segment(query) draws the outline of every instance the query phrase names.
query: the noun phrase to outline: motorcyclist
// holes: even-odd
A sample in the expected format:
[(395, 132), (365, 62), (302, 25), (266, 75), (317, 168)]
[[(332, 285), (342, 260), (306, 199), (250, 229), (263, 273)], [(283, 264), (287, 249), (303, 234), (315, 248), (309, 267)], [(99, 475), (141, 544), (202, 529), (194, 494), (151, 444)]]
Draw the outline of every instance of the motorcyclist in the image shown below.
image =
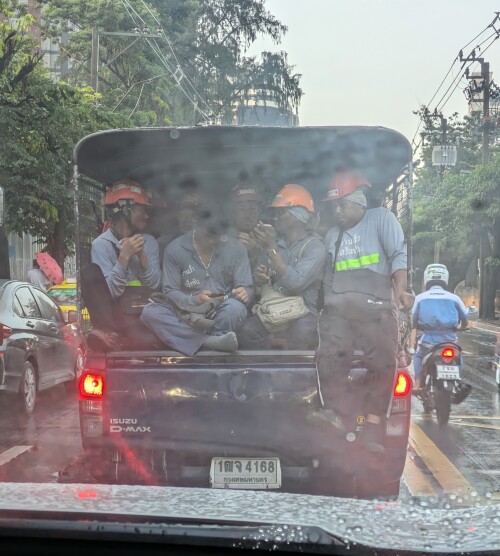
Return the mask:
[(109, 227), (93, 241), (91, 248), (91, 263), (82, 270), (81, 282), (82, 296), (91, 318), (93, 328), (87, 339), (90, 347), (97, 349), (118, 349), (122, 347), (145, 347), (158, 344), (156, 337), (147, 330), (135, 316), (124, 313), (119, 305), (119, 301), (128, 286), (145, 286), (153, 290), (159, 290), (161, 281), (158, 244), (152, 235), (142, 233), (149, 219), (147, 209), (150, 203), (146, 193), (139, 183), (130, 180), (120, 180), (109, 188), (106, 193), (104, 203)]
[(423, 330), (423, 334), (420, 338), (413, 359), (413, 364), (415, 379), (413, 393), (417, 395), (421, 392), (422, 368), (423, 358), (433, 346), (445, 342), (457, 342), (458, 338), (457, 333), (460, 323), (462, 328), (467, 328), (469, 311), (460, 298), (456, 295), (445, 290), (449, 281), (449, 273), (447, 267), (441, 264), (429, 264), (424, 271), (424, 286), (427, 290), (416, 297), (412, 315), (413, 323), (413, 330), (410, 345), (415, 345), (416, 329)]
[(323, 280), (324, 306), (319, 319), (320, 342), (317, 357), (317, 370), (324, 408), (310, 415), (311, 420), (329, 422), (341, 431), (345, 431), (343, 418), (350, 416), (352, 405), (349, 375), (355, 350), (364, 352), (364, 365), (368, 370), (366, 396), (363, 409), (366, 420), (362, 435), (366, 448), (375, 453), (381, 453), (385, 450), (377, 440), (389, 406), (396, 370), (396, 360), (398, 349), (398, 329), (394, 311), (397, 305), (405, 310), (411, 309), (415, 297), (407, 291), (407, 262), (403, 231), (394, 214), (383, 207), (368, 209), (364, 190), (372, 186), (359, 172), (348, 171), (337, 173), (330, 185), (326, 201), (331, 203), (334, 216), (338, 224), (327, 233), (325, 244), (328, 252)]

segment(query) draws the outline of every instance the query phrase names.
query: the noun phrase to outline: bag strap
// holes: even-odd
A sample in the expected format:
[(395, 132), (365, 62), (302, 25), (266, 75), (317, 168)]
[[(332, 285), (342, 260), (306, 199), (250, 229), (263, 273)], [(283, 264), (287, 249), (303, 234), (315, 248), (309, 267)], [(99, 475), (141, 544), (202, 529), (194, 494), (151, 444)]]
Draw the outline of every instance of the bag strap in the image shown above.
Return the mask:
[(336, 270), (336, 265), (337, 259), (341, 244), (343, 238), (344, 232), (341, 228), (337, 239), (335, 243), (335, 249), (332, 267), (332, 285), (335, 274)]
[(319, 238), (314, 237), (310, 237), (303, 243), (297, 256), (295, 260), (295, 264), (301, 259), (305, 249), (311, 242)]

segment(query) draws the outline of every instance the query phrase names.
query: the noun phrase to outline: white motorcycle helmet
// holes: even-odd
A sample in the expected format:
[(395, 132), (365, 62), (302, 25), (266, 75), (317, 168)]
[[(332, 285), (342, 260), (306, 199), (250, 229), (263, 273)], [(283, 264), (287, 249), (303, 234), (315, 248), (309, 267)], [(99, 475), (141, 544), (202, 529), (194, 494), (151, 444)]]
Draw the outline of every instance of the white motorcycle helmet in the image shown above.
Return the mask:
[(426, 267), (424, 274), (424, 286), (427, 290), (427, 284), (431, 281), (437, 281), (444, 282), (445, 285), (448, 285), (449, 279), (449, 274), (448, 270), (446, 266), (441, 264), (431, 264)]

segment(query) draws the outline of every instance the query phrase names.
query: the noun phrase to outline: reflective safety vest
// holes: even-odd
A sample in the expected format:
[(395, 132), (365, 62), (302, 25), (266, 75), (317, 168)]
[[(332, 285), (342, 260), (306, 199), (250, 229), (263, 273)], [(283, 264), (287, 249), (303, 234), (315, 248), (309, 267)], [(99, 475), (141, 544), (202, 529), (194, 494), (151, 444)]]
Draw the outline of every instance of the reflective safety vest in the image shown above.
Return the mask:
[(374, 253), (374, 254), (362, 256), (356, 259), (350, 259), (342, 261), (337, 261), (335, 265), (335, 270), (336, 272), (354, 269), (358, 269), (373, 264), (379, 263), (380, 259), (380, 253)]

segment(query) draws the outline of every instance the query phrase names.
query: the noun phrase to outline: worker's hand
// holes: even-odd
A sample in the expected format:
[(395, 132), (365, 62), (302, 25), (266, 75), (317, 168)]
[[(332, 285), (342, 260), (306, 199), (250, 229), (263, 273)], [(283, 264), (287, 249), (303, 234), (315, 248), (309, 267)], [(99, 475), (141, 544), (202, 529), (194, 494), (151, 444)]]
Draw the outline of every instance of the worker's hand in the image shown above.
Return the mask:
[(133, 256), (142, 252), (143, 252), (144, 244), (145, 242), (143, 236), (139, 234), (130, 237), (124, 238), (120, 241), (121, 245), (121, 255), (125, 256), (128, 259)]
[(259, 265), (255, 270), (253, 276), (253, 281), (256, 286), (261, 286), (270, 282), (270, 278), (267, 267), (264, 265)]
[(400, 310), (404, 310), (408, 311), (412, 309), (415, 300), (415, 296), (405, 291), (403, 291), (396, 294), (396, 301)]
[(213, 300), (213, 294), (214, 293), (209, 290), (203, 290), (194, 297), (195, 302), (198, 306), (202, 304)]
[(249, 299), (249, 295), (247, 291), (244, 287), (239, 287), (232, 290), (232, 296), (236, 299), (245, 304), (248, 303)]
[(277, 248), (277, 236), (276, 231), (273, 226), (264, 223), (260, 221), (257, 225), (254, 230), (254, 235), (257, 242), (260, 246), (267, 250)]
[(249, 253), (255, 252), (259, 250), (260, 246), (253, 233), (240, 232), (238, 235), (238, 240), (246, 246)]

